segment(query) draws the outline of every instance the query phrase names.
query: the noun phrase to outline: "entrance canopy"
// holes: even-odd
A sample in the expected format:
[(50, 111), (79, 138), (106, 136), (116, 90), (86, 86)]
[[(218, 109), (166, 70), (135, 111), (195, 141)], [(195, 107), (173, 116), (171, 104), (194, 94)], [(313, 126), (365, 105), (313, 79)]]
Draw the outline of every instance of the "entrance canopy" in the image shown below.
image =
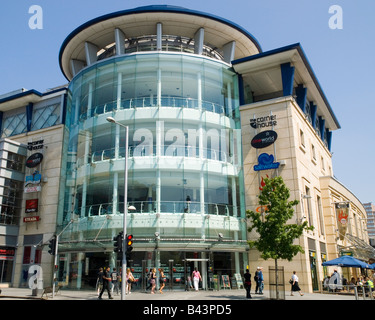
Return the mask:
[(351, 256), (344, 256), (322, 263), (323, 266), (332, 266), (349, 267), (353, 267), (362, 268), (371, 269), (371, 266), (368, 264)]

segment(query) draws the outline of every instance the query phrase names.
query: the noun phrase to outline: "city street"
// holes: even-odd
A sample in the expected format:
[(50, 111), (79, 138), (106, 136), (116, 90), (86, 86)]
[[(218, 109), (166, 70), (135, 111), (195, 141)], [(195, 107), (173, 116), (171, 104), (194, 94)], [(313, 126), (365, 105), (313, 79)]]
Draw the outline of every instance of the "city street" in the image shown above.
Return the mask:
[[(251, 291), (252, 299), (246, 299), (245, 295), (245, 290), (237, 289), (229, 290), (211, 291), (206, 291), (200, 290), (199, 292), (191, 291), (171, 291), (165, 290), (162, 295), (157, 291), (153, 294), (137, 291), (126, 295), (125, 300), (136, 301), (168, 301), (172, 300), (181, 301), (188, 301), (192, 300), (199, 301), (242, 301), (261, 301), (270, 300), (269, 290), (264, 290), (264, 295), (255, 294)], [(355, 295), (310, 293), (306, 293), (302, 296), (295, 292), (292, 297), (289, 291), (285, 291), (285, 301), (296, 301), (317, 300), (324, 301), (328, 300), (345, 301), (355, 301)], [(94, 300), (98, 301), (98, 296), (95, 290), (90, 291), (84, 290), (65, 290), (61, 289), (52, 300), (52, 293), (43, 296), (43, 300), (53, 301), (62, 300)], [(40, 300), (40, 295), (33, 297), (31, 289), (23, 288), (7, 288), (2, 290), (2, 294), (0, 296), (0, 300), (29, 300), (36, 299)], [(121, 300), (121, 296), (114, 293), (112, 301)], [(107, 292), (104, 292), (102, 301), (109, 300)], [(363, 297), (360, 295), (358, 301), (362, 301)], [(370, 297), (365, 299), (369, 301)]]

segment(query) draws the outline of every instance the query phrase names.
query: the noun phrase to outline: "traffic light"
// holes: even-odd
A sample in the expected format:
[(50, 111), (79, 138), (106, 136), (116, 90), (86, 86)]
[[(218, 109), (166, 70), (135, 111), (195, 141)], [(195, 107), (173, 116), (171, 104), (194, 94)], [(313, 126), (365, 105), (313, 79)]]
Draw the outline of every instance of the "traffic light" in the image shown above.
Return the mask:
[(127, 243), (126, 241), (127, 250), (125, 251), (130, 252), (131, 252), (133, 248), (132, 249), (133, 241), (133, 235), (127, 235), (126, 239)]
[(127, 260), (131, 260), (131, 252), (133, 249), (132, 244), (133, 246), (133, 235), (129, 234), (127, 235), (126, 236), (126, 256)]
[(48, 251), (49, 254), (54, 255), (55, 255), (56, 247), (56, 238), (55, 236), (53, 237), (49, 240), (49, 245), (48, 245), (50, 249)]
[(123, 232), (120, 232), (118, 235), (113, 238), (114, 242), (114, 252), (118, 253), (122, 253), (123, 251), (123, 246), (122, 248), (123, 240)]

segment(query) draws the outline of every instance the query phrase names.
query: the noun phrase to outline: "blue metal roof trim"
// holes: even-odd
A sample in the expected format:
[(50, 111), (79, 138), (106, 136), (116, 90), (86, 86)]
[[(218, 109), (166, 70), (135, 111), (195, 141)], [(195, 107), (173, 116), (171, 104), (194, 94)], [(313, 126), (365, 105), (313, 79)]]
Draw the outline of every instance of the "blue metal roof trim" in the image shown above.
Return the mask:
[(40, 97), (42, 97), (43, 94), (36, 90), (35, 89), (31, 89), (20, 93), (15, 94), (11, 96), (5, 97), (7, 98), (0, 99), (0, 103), (2, 103), (13, 100), (20, 98), (25, 96), (34, 94)]
[(260, 53), (252, 56), (246, 57), (231, 61), (232, 65), (239, 64), (241, 63), (258, 59), (275, 54), (295, 49), (298, 51), (313, 81), (324, 101), (334, 121), (340, 130), (341, 127), (334, 113), (316, 76), (314, 72), (300, 43), (296, 43), (287, 46)]
[(168, 5), (152, 5), (148, 6), (144, 6), (115, 12), (97, 17), (83, 24), (71, 32), (63, 42), (60, 49), (59, 54), (59, 61), (60, 69), (62, 70), (61, 62), (62, 54), (66, 46), (70, 40), (80, 32), (85, 29), (99, 22), (109, 19), (124, 15), (143, 13), (150, 12), (170, 12), (188, 14), (204, 17), (215, 20), (228, 25), (236, 29), (245, 35), (253, 42), (260, 52), (262, 52), (262, 48), (254, 36), (240, 26), (226, 19), (210, 14), (181, 7)]

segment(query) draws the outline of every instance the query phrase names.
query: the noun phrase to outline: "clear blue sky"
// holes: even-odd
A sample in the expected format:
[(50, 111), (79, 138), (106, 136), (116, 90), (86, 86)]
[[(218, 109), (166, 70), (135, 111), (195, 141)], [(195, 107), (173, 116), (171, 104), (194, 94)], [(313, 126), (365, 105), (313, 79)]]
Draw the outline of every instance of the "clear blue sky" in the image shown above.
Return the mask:
[[(3, 0), (1, 4), (0, 17), (1, 48), (0, 65), (0, 94), (21, 88), (34, 89), (43, 92), (47, 89), (65, 84), (66, 80), (59, 69), (58, 56), (61, 44), (72, 30), (91, 19), (112, 12), (146, 5), (165, 4), (180, 6), (217, 15), (238, 24), (251, 33), (258, 41), (264, 51), (300, 42), (317, 77), (340, 123), (342, 128), (334, 133), (332, 143), (334, 176), (363, 202), (375, 202), (374, 184), (375, 180), (375, 154), (374, 149), (375, 127), (374, 82), (375, 60), (375, 0), (261, 0), (198, 0), (147, 0), (18, 0), (14, 1)], [(43, 10), (43, 29), (29, 29), (30, 14), (28, 9), (33, 5), (39, 5)], [(343, 29), (330, 29), (328, 20), (334, 15), (329, 13), (329, 9), (333, 4), (342, 7)]]

